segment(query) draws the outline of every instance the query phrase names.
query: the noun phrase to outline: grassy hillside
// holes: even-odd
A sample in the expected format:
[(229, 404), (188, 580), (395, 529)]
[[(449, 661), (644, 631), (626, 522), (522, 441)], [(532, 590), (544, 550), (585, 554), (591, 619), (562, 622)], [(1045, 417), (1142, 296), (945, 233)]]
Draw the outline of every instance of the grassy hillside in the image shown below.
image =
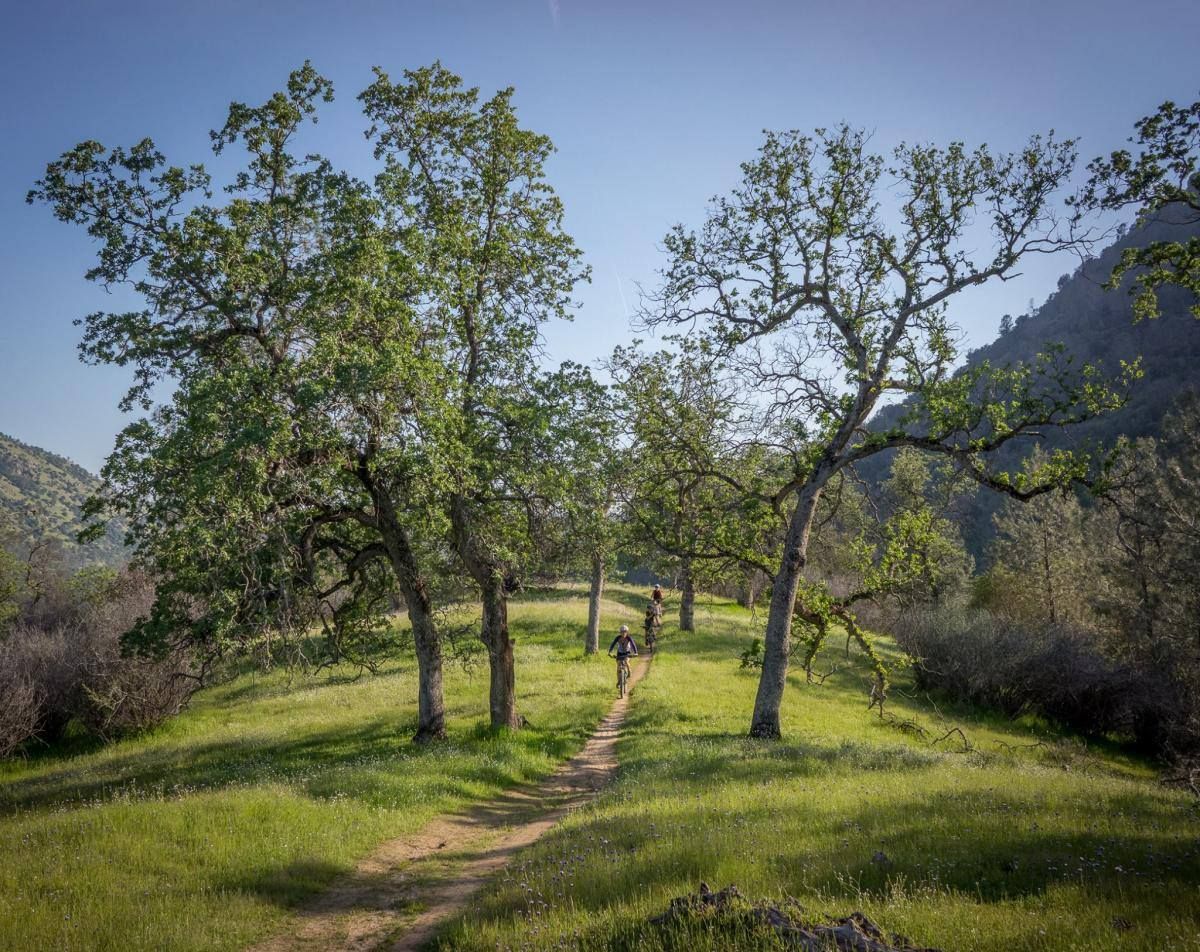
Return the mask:
[(93, 562), (116, 563), (122, 561), (123, 551), (119, 532), (114, 528), (104, 539), (85, 547), (75, 543), (75, 535), (81, 529), (80, 510), (86, 498), (98, 486), (97, 478), (73, 462), (42, 449), (30, 446), (0, 433), (0, 527), (6, 523), (14, 529), (21, 543), (44, 538), (60, 543), (69, 564), (78, 565)]
[[(964, 754), (949, 740), (935, 747), (866, 714), (866, 670), (831, 650), (823, 663), (843, 667), (819, 687), (794, 676), (785, 701), (783, 745), (744, 739), (757, 677), (736, 661), (755, 631), (750, 614), (725, 602), (704, 600), (698, 608), (699, 634), (682, 636), (669, 624), (663, 648), (633, 700), (618, 784), (527, 852), (443, 940), (445, 948), (747, 948), (747, 936), (660, 930), (645, 920), (703, 879), (715, 887), (733, 882), (752, 896), (795, 896), (815, 915), (862, 909), (887, 928), (946, 949), (1200, 949), (1200, 860), (1196, 801), (1158, 785), (1149, 766), (1106, 747), (969, 712), (945, 712), (977, 749)], [(611, 700), (611, 661), (580, 653), (587, 602), (578, 594), (515, 603), (519, 696), (531, 729), (497, 738), (477, 727), (485, 719), (486, 672), (448, 671), (451, 742), (425, 751), (407, 741), (416, 719), (413, 665), (397, 665), (379, 677), (248, 675), (202, 693), (190, 711), (155, 734), (91, 752), (57, 752), (0, 769), (0, 949), (234, 949), (290, 925), (293, 906), (384, 840), (416, 829), (430, 817), (544, 774), (578, 748)], [(615, 586), (605, 604), (605, 629), (634, 616), (642, 594)], [(932, 729), (940, 722), (928, 700), (906, 699), (901, 675), (893, 710)]]

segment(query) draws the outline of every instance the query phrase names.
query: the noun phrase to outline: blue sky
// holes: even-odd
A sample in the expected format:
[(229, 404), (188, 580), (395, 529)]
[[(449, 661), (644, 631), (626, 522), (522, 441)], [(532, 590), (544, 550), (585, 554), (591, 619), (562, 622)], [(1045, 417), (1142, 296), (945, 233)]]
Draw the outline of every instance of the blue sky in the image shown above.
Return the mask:
[[(312, 145), (351, 170), (367, 175), (372, 165), (354, 100), (377, 63), (393, 73), (437, 59), (486, 92), (513, 84), (522, 120), (557, 143), (549, 174), (566, 203), (569, 227), (594, 269), (577, 320), (546, 333), (551, 357), (591, 362), (632, 338), (626, 321), (639, 282), (652, 287), (662, 236), (674, 221), (700, 222), (707, 198), (735, 184), (739, 162), (752, 156), (765, 128), (811, 128), (844, 120), (871, 129), (881, 150), (901, 140), (986, 142), (997, 148), (1016, 148), (1035, 130), (1080, 137), (1084, 157), (1119, 147), (1135, 120), (1166, 98), (1191, 102), (1200, 91), (1194, 38), (1200, 34), (1200, 5), (1182, 0), (987, 3), (909, 0), (839, 2), (555, 0), (434, 0), (327, 3), (267, 0), (47, 2), (0, 0), (0, 79), (7, 94), (0, 112), (0, 430), (98, 469), (124, 419), (116, 408), (127, 378), (119, 369), (86, 367), (76, 360), (77, 316), (135, 303), (82, 280), (94, 252), (86, 235), (22, 200), (49, 160), (84, 138), (125, 145), (148, 135), (177, 163), (209, 160), (207, 131), (221, 124), (229, 100), (260, 101), (306, 58), (335, 83), (339, 97), (312, 135)], [(951, 311), (974, 347), (994, 337), (1000, 316), (1042, 300), (1074, 260), (1031, 262), (1020, 279), (963, 295)]]

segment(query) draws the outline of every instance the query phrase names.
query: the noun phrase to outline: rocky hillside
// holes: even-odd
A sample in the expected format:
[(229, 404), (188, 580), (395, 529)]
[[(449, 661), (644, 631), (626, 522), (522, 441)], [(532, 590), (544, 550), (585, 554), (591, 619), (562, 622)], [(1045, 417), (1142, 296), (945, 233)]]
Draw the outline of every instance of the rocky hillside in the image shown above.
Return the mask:
[[(1103, 286), (1125, 247), (1200, 234), (1200, 225), (1153, 224), (1131, 232), (1059, 280), (1057, 288), (1040, 307), (1002, 322), (1003, 332), (992, 342), (966, 355), (968, 367), (986, 360), (996, 367), (1030, 361), (1050, 345), (1061, 344), (1080, 362), (1094, 362), (1115, 375), (1122, 361), (1140, 357), (1146, 374), (1135, 388), (1127, 405), (1120, 411), (1069, 429), (1046, 431), (1042, 445), (1051, 448), (1093, 443), (1111, 445), (1119, 436), (1156, 436), (1163, 418), (1184, 391), (1200, 388), (1200, 322), (1190, 312), (1194, 296), (1175, 287), (1160, 292), (1161, 318), (1134, 323), (1131, 298), (1127, 289), (1106, 290)], [(993, 534), (992, 516), (1001, 502), (995, 494), (980, 491), (963, 519), (964, 539), (977, 558), (983, 554)], [(885, 478), (891, 460), (882, 454), (862, 469), (863, 475), (875, 483)], [(903, 412), (902, 404), (882, 409), (872, 425), (882, 428), (893, 424)], [(1029, 443), (1000, 455), (1005, 466), (1017, 466)]]

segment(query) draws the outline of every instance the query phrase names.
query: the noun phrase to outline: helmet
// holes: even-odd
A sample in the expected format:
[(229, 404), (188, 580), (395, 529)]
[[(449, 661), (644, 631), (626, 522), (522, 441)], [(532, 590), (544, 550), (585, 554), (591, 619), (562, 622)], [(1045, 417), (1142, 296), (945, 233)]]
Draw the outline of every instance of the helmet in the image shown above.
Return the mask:
[(623, 634), (629, 632), (629, 627), (624, 624), (620, 626), (619, 632)]

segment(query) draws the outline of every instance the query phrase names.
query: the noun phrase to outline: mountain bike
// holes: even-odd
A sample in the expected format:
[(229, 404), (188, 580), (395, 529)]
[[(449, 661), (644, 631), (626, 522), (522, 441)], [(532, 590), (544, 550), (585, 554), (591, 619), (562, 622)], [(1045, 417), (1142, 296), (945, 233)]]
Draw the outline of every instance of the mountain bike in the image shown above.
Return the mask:
[(630, 674), (630, 669), (628, 657), (617, 657), (618, 679), (618, 687), (619, 697), (625, 697), (627, 692), (627, 687)]

